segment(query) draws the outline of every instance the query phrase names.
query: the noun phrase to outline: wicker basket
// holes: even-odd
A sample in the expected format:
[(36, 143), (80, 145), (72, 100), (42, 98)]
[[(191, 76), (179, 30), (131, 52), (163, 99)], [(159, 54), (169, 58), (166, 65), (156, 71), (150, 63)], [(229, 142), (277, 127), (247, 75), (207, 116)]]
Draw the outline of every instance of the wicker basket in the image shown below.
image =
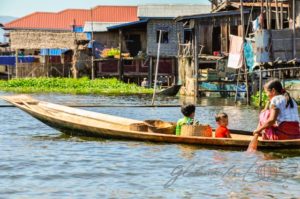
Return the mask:
[(181, 136), (195, 136), (208, 137), (212, 137), (212, 128), (208, 125), (183, 125), (181, 129)]
[(175, 132), (176, 124), (171, 122), (167, 122), (159, 120), (145, 120), (144, 123), (147, 124), (148, 128), (148, 132), (154, 133), (171, 134), (175, 134)]
[(143, 123), (133, 123), (129, 125), (129, 129), (132, 131), (137, 131), (148, 132), (148, 128), (147, 124)]

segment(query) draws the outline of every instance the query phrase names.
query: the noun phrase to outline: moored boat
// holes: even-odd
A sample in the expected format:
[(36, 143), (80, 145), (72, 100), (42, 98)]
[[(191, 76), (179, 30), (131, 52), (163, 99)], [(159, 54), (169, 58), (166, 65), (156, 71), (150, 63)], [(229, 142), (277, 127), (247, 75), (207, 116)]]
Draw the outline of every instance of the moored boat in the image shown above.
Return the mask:
[(167, 88), (157, 92), (157, 94), (168, 96), (176, 96), (181, 87), (181, 85), (173, 85)]
[[(52, 127), (64, 133), (71, 135), (96, 136), (94, 137), (134, 140), (155, 142), (170, 143), (188, 144), (202, 146), (211, 146), (220, 148), (231, 147), (237, 147), (245, 149), (247, 148), (253, 136), (251, 135), (246, 135), (242, 132), (240, 133), (236, 131), (232, 132), (232, 138), (219, 138), (195, 136), (178, 136), (171, 134), (167, 134), (155, 132), (150, 132), (143, 130), (132, 130), (132, 124), (140, 124), (144, 121), (125, 118), (74, 108), (37, 100), (27, 95), (16, 95), (14, 96), (5, 96), (1, 98), (5, 100), (26, 112), (35, 118)], [(292, 148), (300, 148), (300, 139), (294, 140), (285, 140), (273, 141), (259, 140), (258, 146), (260, 149), (265, 148), (279, 148), (283, 149)]]

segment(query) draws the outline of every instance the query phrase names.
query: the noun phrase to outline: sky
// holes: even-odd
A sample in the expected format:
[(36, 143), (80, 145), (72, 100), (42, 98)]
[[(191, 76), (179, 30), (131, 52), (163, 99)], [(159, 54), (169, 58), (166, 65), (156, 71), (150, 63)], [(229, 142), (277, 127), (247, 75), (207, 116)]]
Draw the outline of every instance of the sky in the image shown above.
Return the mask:
[(209, 0), (0, 0), (0, 16), (5, 16), (22, 17), (29, 14), (37, 11), (52, 12), (57, 12), (69, 8), (74, 8), (89, 9), (95, 6), (100, 5), (127, 5), (150, 4), (209, 4)]

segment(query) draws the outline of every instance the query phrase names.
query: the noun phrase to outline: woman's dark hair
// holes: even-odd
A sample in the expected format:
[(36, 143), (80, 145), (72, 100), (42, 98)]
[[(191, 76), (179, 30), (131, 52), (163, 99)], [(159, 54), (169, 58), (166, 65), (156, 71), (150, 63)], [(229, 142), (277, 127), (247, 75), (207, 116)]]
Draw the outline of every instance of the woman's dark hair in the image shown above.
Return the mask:
[(218, 122), (222, 119), (224, 118), (228, 118), (228, 115), (225, 113), (220, 113), (216, 115), (215, 114), (215, 118), (216, 122)]
[(265, 84), (265, 88), (269, 91), (271, 91), (273, 89), (278, 93), (284, 95), (286, 99), (287, 103), (286, 104), (286, 108), (290, 106), (291, 108), (295, 108), (294, 107), (293, 99), (291, 98), (289, 93), (284, 90), (280, 81), (281, 80), (275, 79), (273, 79), (269, 81)]
[(194, 113), (196, 108), (194, 104), (186, 104), (188, 105), (184, 105), (181, 107), (181, 111), (184, 116), (188, 117), (193, 113)]

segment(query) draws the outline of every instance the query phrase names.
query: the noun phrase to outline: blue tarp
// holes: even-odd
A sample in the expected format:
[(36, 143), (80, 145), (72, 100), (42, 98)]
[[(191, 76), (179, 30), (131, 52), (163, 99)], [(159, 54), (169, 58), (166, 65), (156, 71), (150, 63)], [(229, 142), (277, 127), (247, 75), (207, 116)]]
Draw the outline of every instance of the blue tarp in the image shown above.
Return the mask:
[[(15, 66), (15, 62), (16, 60), (15, 56), (0, 56), (0, 65), (8, 65)], [(30, 56), (21, 56), (23, 57), (18, 57), (18, 62), (21, 63), (30, 63), (34, 62), (34, 57)]]
[(73, 28), (73, 32), (79, 32), (77, 33), (83, 32), (83, 27), (78, 27), (80, 26)]
[[(98, 58), (102, 57), (100, 56), (102, 51), (103, 51), (104, 47), (104, 45), (96, 41), (94, 41), (93, 46), (94, 44), (94, 49), (93, 54), (94, 52), (94, 57), (98, 59)], [(90, 41), (89, 45), (88, 43), (88, 48), (92, 48), (92, 42)]]
[[(203, 89), (215, 91), (219, 90), (226, 91), (232, 91), (236, 90), (236, 84), (228, 84), (224, 85), (211, 83), (205, 82), (203, 82), (198, 85)], [(246, 90), (246, 86), (243, 84), (239, 84), (237, 88), (238, 92), (245, 92)]]
[(92, 39), (92, 35), (89, 31), (87, 34), (86, 32), (87, 39), (90, 40)]
[(68, 50), (69, 49), (41, 49), (40, 51), (40, 55), (46, 56), (45, 55), (55, 56), (59, 56)]

